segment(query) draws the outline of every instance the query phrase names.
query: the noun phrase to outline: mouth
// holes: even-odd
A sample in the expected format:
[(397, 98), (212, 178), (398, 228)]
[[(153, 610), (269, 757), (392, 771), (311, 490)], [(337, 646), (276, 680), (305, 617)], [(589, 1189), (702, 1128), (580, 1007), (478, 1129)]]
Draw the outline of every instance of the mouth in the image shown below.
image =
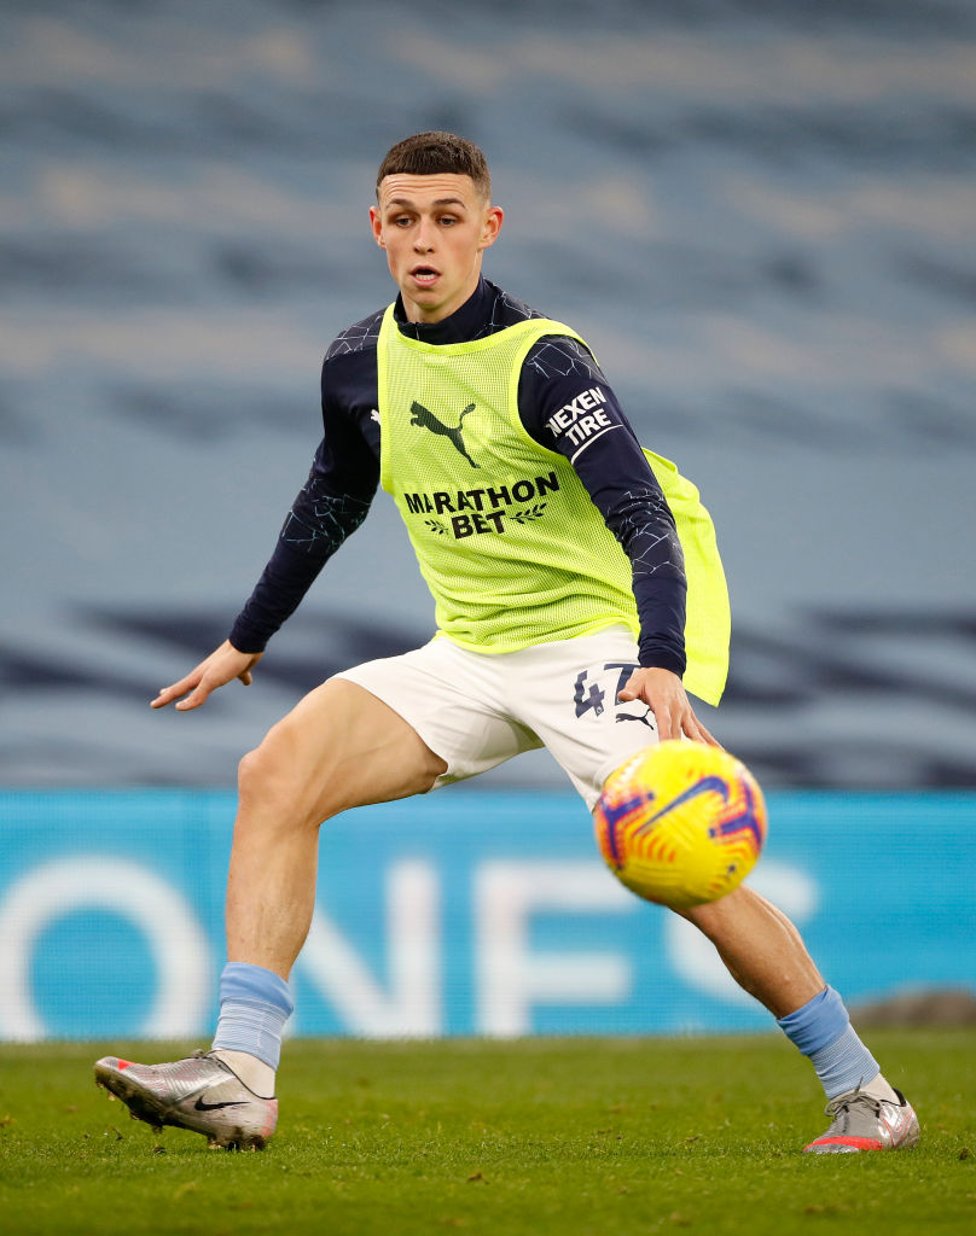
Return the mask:
[(432, 286), (440, 276), (440, 272), (428, 265), (418, 265), (410, 270), (410, 274), (416, 283), (423, 287), (427, 287)]

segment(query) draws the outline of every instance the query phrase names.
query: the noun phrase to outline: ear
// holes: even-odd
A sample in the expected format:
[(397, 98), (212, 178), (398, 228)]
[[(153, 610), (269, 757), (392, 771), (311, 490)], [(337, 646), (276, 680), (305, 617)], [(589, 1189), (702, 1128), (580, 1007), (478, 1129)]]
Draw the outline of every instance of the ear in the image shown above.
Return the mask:
[(370, 222), (372, 231), (377, 244), (382, 248), (386, 248), (382, 233), (382, 218), (377, 206), (370, 206), (369, 211)]
[(479, 245), (479, 249), (483, 250), (494, 244), (498, 237), (504, 220), (504, 210), (499, 206), (492, 205), (487, 208), (486, 212)]

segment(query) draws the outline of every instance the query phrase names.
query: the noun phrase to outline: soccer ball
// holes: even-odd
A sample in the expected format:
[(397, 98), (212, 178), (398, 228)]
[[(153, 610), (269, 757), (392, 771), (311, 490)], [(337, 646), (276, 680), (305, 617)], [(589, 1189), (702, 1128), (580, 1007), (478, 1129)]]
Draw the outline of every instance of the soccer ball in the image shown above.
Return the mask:
[(644, 898), (678, 910), (716, 900), (735, 889), (757, 862), (767, 834), (767, 813), (760, 786), (743, 763), (722, 749), (697, 742), (673, 740), (644, 748), (609, 776), (594, 812), (596, 839), (605, 862), (626, 887)]

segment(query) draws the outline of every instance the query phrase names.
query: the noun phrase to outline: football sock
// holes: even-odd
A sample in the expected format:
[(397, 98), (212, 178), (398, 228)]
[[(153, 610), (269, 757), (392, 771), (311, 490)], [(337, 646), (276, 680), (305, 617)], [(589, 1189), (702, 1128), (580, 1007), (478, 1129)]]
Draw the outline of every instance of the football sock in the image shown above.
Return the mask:
[(868, 1089), (877, 1097), (888, 1098), (888, 1094), (876, 1094), (875, 1088), (879, 1081), (883, 1089), (892, 1090), (881, 1076), (879, 1066), (850, 1023), (848, 1013), (839, 994), (828, 986), (799, 1009), (778, 1020), (778, 1024), (798, 1049), (810, 1059), (829, 1100), (859, 1088)]
[(254, 1092), (270, 1097), (268, 1075), (240, 1060), (233, 1062), (229, 1053), (242, 1053), (255, 1058), (271, 1071), (270, 1086), (273, 1094), (273, 1077), (279, 1063), (283, 1028), (294, 1007), (287, 983), (274, 972), (253, 964), (233, 962), (225, 966), (220, 979), (220, 1013), (212, 1047)]

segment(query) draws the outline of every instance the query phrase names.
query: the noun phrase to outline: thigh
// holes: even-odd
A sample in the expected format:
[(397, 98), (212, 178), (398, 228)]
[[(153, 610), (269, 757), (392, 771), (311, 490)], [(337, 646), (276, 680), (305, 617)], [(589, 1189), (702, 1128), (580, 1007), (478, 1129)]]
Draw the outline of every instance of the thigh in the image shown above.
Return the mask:
[(306, 695), (295, 708), (271, 729), (258, 751), (249, 758), (257, 757), (251, 776), (241, 783), (316, 824), (348, 808), (406, 797), (429, 790), (446, 766), (404, 719), (369, 692), (349, 682), (330, 680)]
[(410, 653), (368, 662), (341, 673), (334, 679), (357, 684), (393, 710), (446, 765), (434, 783), (438, 786), (477, 775), (521, 753), (544, 745), (531, 728), (507, 714), (501, 699), (504, 687), (499, 658), (472, 653), (441, 637)]
[(629, 629), (616, 626), (593, 635), (533, 647), (510, 657), (507, 672), (512, 711), (538, 734), (592, 811), (607, 775), (640, 749), (658, 741), (655, 718), (647, 705), (640, 701), (619, 703), (616, 697), (638, 664), (638, 647)]

